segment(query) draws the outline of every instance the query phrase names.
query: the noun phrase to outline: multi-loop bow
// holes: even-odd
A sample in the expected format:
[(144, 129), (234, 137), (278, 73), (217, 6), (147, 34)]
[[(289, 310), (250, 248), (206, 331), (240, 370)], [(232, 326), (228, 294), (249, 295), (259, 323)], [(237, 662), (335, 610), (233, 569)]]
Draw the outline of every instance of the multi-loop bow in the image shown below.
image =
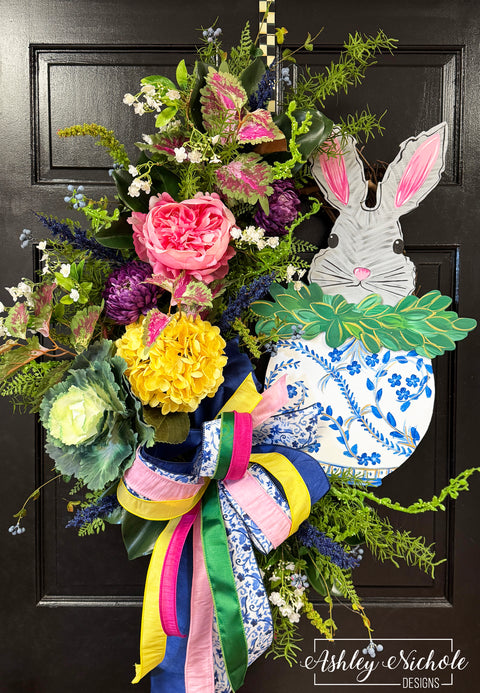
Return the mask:
[[(328, 481), (318, 462), (302, 452), (286, 446), (282, 435), (282, 445), (252, 445), (252, 434), (286, 402), (285, 381), (280, 381), (262, 395), (258, 393), (250, 373), (221, 409), (218, 418), (203, 423), (201, 431), (195, 432), (197, 443), (188, 473), (170, 460), (153, 458), (145, 451), (140, 450), (132, 467), (126, 472), (118, 490), (119, 501), (126, 510), (142, 518), (169, 521), (154, 546), (146, 583), (142, 620), (140, 664), (136, 666), (135, 684), (161, 662), (178, 673), (163, 688), (161, 674), (152, 678), (155, 691), (197, 693), (229, 692), (242, 686), (247, 666), (269, 647), (274, 634), (267, 595), (254, 556), (253, 546), (266, 554), (296, 531), (300, 523), (309, 516), (311, 507), (328, 489)], [(191, 529), (192, 533), (192, 577), (186, 588), (190, 598), (190, 619), (186, 613), (188, 599), (177, 599), (177, 578), (182, 578), (181, 558), (187, 554), (186, 541)], [(179, 638), (186, 635), (179, 626), (180, 614), (189, 631), (186, 647)], [(183, 450), (181, 445), (175, 447), (177, 456)]]

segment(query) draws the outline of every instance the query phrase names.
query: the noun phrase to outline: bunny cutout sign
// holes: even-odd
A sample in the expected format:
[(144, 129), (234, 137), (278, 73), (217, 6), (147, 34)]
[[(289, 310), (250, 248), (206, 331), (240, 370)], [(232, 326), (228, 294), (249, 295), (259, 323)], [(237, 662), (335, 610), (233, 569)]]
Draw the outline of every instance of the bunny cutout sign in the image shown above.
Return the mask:
[[(334, 329), (318, 328), (317, 334), (280, 340), (267, 368), (266, 387), (286, 374), (290, 401), (270, 424), (277, 436), (279, 425), (285, 437), (317, 459), (327, 473), (339, 473), (351, 468), (357, 477), (374, 485), (408, 459), (426, 432), (431, 419), (434, 401), (433, 371), (428, 352), (421, 348), (388, 348), (388, 325), (397, 328), (401, 324), (403, 307), (422, 300), (410, 295), (415, 289), (415, 266), (405, 254), (399, 217), (415, 208), (438, 183), (444, 168), (448, 125), (442, 123), (401, 144), (399, 153), (378, 185), (376, 207), (366, 208), (367, 185), (361, 161), (352, 138), (342, 149), (336, 139), (337, 156), (318, 155), (312, 163), (312, 173), (328, 202), (340, 212), (329, 238), (328, 246), (314, 257), (309, 274), (310, 287), (303, 287), (302, 310), (295, 311), (292, 303), (277, 295), (278, 304), (289, 308), (297, 324), (307, 324), (308, 295), (314, 296), (317, 283), (328, 300), (334, 294), (327, 307), (334, 315), (355, 315), (355, 308), (370, 307), (371, 317), (360, 318), (356, 329), (350, 321), (350, 338), (340, 341)], [(373, 348), (365, 336), (357, 337), (370, 326), (376, 340), (374, 316), (384, 315), (389, 311), (395, 313), (384, 320), (387, 327), (381, 348)], [(433, 291), (430, 306), (441, 297), (447, 306), (450, 301)], [(425, 317), (425, 310), (417, 310), (412, 319)], [(405, 330), (406, 344), (410, 343), (412, 330)], [(266, 443), (269, 433), (265, 429), (262, 434)]]
[(329, 247), (316, 255), (311, 266), (309, 281), (319, 283), (327, 294), (340, 294), (348, 301), (358, 302), (369, 293), (379, 294), (386, 304), (394, 305), (403, 297), (413, 292), (415, 287), (415, 266), (403, 253), (404, 245), (399, 217), (415, 208), (438, 183), (445, 166), (445, 153), (447, 141), (447, 124), (443, 123), (401, 144), (398, 156), (388, 168), (384, 178), (378, 185), (376, 206), (370, 209), (364, 205), (367, 189), (362, 163), (355, 147), (355, 142), (351, 137), (342, 154), (339, 143), (336, 139), (337, 156), (322, 154), (315, 159), (312, 166), (312, 174), (330, 204), (341, 212), (329, 236)]

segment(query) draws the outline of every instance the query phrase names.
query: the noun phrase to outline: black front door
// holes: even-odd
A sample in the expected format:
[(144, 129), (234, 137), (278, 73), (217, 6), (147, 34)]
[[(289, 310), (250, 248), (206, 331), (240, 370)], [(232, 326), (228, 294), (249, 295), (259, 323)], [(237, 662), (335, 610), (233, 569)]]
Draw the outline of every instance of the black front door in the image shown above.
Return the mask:
[[(123, 93), (134, 91), (141, 77), (150, 73), (170, 74), (181, 58), (192, 54), (198, 27), (210, 25), (218, 15), (227, 45), (235, 41), (248, 18), (255, 30), (259, 11), (256, 3), (173, 3), (42, 0), (3, 2), (2, 17), (1, 225), (3, 286), (16, 285), (20, 276), (32, 276), (31, 251), (19, 249), (18, 235), (25, 226), (39, 232), (31, 210), (64, 215), (63, 199), (68, 183), (79, 183), (112, 195), (104, 153), (87, 141), (60, 141), (54, 133), (72, 123), (97, 122), (114, 130), (121, 141), (133, 142), (132, 132), (141, 135), (143, 123), (122, 104)], [(401, 141), (446, 119), (451, 135), (444, 181), (414, 214), (402, 220), (408, 251), (418, 267), (422, 291), (436, 288), (453, 297), (460, 315), (477, 316), (479, 183), (478, 104), (480, 57), (478, 52), (479, 8), (474, 0), (382, 2), (323, 4), (308, 0), (278, 1), (276, 25), (288, 27), (287, 44), (294, 48), (325, 25), (316, 49), (298, 59), (320, 69), (336, 56), (349, 32), (375, 33), (379, 27), (400, 41), (395, 56), (382, 56), (361, 87), (326, 103), (330, 117), (365, 108), (384, 115), (385, 135), (369, 142), (364, 152), (370, 160), (392, 161)], [(1, 598), (2, 632), (0, 691), (7, 693), (85, 693), (118, 693), (129, 691), (138, 650), (141, 596), (148, 560), (127, 561), (119, 534), (114, 527), (98, 537), (80, 539), (67, 529), (66, 490), (51, 483), (26, 519), (26, 534), (12, 539), (6, 531), (26, 494), (53, 475), (42, 453), (42, 438), (32, 417), (17, 415), (1, 400), (3, 469)], [(460, 649), (470, 664), (454, 674), (453, 690), (463, 693), (474, 689), (480, 670), (476, 653), (479, 645), (478, 546), (480, 537), (477, 518), (479, 483), (474, 478), (471, 493), (435, 516), (395, 518), (397, 525), (435, 541), (439, 558), (446, 558), (433, 579), (409, 567), (381, 566), (366, 558), (355, 576), (378, 642), (423, 650), (425, 641), (452, 639), (452, 649)], [(452, 354), (436, 359), (436, 413), (429, 432), (414, 456), (382, 485), (381, 493), (407, 504), (435, 493), (456, 473), (476, 463), (478, 333), (473, 334)], [(255, 663), (247, 675), (244, 693), (314, 690), (323, 685), (320, 670), (265, 660)], [(339, 604), (335, 607), (339, 638), (364, 638), (365, 632), (358, 617)], [(370, 679), (362, 687), (374, 691), (380, 683), (408, 687), (402, 680), (419, 674), (396, 672)], [(323, 648), (314, 630), (306, 626), (300, 661)], [(148, 681), (141, 682), (136, 690), (148, 691)]]

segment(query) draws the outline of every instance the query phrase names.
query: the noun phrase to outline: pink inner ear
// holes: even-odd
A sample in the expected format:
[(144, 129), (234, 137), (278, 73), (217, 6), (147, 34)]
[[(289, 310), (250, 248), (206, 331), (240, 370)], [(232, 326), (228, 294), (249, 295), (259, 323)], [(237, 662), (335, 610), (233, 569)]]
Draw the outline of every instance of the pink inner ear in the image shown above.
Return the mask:
[(336, 155), (330, 157), (325, 154), (319, 155), (319, 161), (324, 177), (329, 188), (340, 202), (345, 205), (348, 204), (349, 196), (349, 187), (343, 155), (338, 140), (334, 139), (335, 145)]
[(421, 187), (425, 181), (437, 159), (440, 148), (440, 135), (438, 132), (430, 137), (418, 147), (408, 164), (400, 182), (397, 191), (395, 201), (395, 207), (399, 208), (407, 202)]

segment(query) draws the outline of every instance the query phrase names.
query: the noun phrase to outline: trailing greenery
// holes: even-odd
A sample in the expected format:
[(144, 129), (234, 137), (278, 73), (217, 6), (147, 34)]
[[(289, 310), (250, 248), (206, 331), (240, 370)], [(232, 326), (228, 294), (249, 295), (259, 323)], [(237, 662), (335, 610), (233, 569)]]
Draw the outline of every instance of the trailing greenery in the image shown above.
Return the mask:
[(456, 499), (461, 491), (465, 491), (469, 489), (468, 478), (476, 472), (480, 472), (480, 467), (466, 469), (456, 477), (450, 480), (449, 484), (443, 489), (438, 496), (434, 496), (430, 501), (425, 501), (420, 499), (414, 503), (406, 507), (386, 497), (379, 497), (372, 493), (359, 488), (347, 486), (332, 488), (332, 493), (342, 501), (350, 502), (353, 496), (357, 496), (360, 500), (365, 499), (387, 508), (409, 514), (416, 514), (430, 511), (445, 510), (444, 501), (448, 498)]
[(375, 37), (358, 33), (350, 34), (343, 46), (343, 50), (337, 62), (333, 62), (321, 73), (315, 73), (307, 66), (300, 75), (296, 87), (288, 92), (286, 96), (287, 104), (294, 100), (299, 108), (323, 108), (327, 97), (336, 94), (341, 91), (347, 93), (349, 87), (356, 86), (364, 79), (367, 68), (377, 63), (375, 55), (386, 51), (391, 53), (394, 49), (397, 39), (389, 38), (381, 29)]
[(251, 37), (249, 21), (247, 21), (241, 33), (239, 45), (231, 48), (228, 64), (231, 73), (238, 76), (248, 67), (252, 60), (252, 52), (254, 49), (253, 41)]
[(304, 285), (298, 291), (293, 284), (286, 289), (277, 284), (271, 287), (270, 292), (274, 298), (274, 302), (258, 301), (252, 304), (252, 310), (260, 319), (257, 324), (257, 332), (268, 332), (277, 327), (280, 338), (291, 337), (293, 325), (301, 325), (304, 339), (311, 339), (324, 332), (327, 345), (335, 349), (352, 337), (359, 339), (368, 351), (376, 353), (383, 347), (393, 350), (414, 350), (419, 355), (431, 358), (455, 348), (455, 342), (464, 339), (476, 325), (476, 320), (468, 318), (459, 318), (457, 312), (445, 310), (453, 302), (450, 297), (442, 296), (439, 291), (431, 291), (420, 298), (410, 295), (402, 299), (394, 306), (383, 305), (381, 297), (375, 294), (369, 295), (357, 304), (348, 303), (341, 295), (326, 295), (318, 284), (313, 283), (308, 286)]
[(362, 135), (365, 142), (371, 137), (374, 138), (375, 134), (382, 135), (385, 128), (381, 123), (382, 118), (386, 115), (386, 110), (379, 117), (371, 113), (368, 107), (359, 113), (349, 114), (344, 118), (341, 116), (337, 125), (339, 128), (339, 136), (342, 140), (348, 136), (352, 136), (358, 138)]
[(58, 130), (57, 135), (62, 138), (81, 136), (89, 136), (100, 140), (94, 144), (105, 148), (115, 163), (119, 164), (126, 168), (130, 163), (129, 158), (124, 145), (119, 142), (115, 136), (113, 131), (94, 123), (88, 124), (84, 123), (83, 125), (76, 125)]
[(23, 412), (33, 413), (38, 412), (40, 403), (44, 393), (54, 384), (60, 381), (66, 369), (69, 365), (70, 361), (59, 362), (53, 361), (40, 362), (36, 361), (32, 361), (19, 370), (12, 374), (10, 378), (3, 380), (0, 384), (0, 395), (11, 399), (14, 409)]

